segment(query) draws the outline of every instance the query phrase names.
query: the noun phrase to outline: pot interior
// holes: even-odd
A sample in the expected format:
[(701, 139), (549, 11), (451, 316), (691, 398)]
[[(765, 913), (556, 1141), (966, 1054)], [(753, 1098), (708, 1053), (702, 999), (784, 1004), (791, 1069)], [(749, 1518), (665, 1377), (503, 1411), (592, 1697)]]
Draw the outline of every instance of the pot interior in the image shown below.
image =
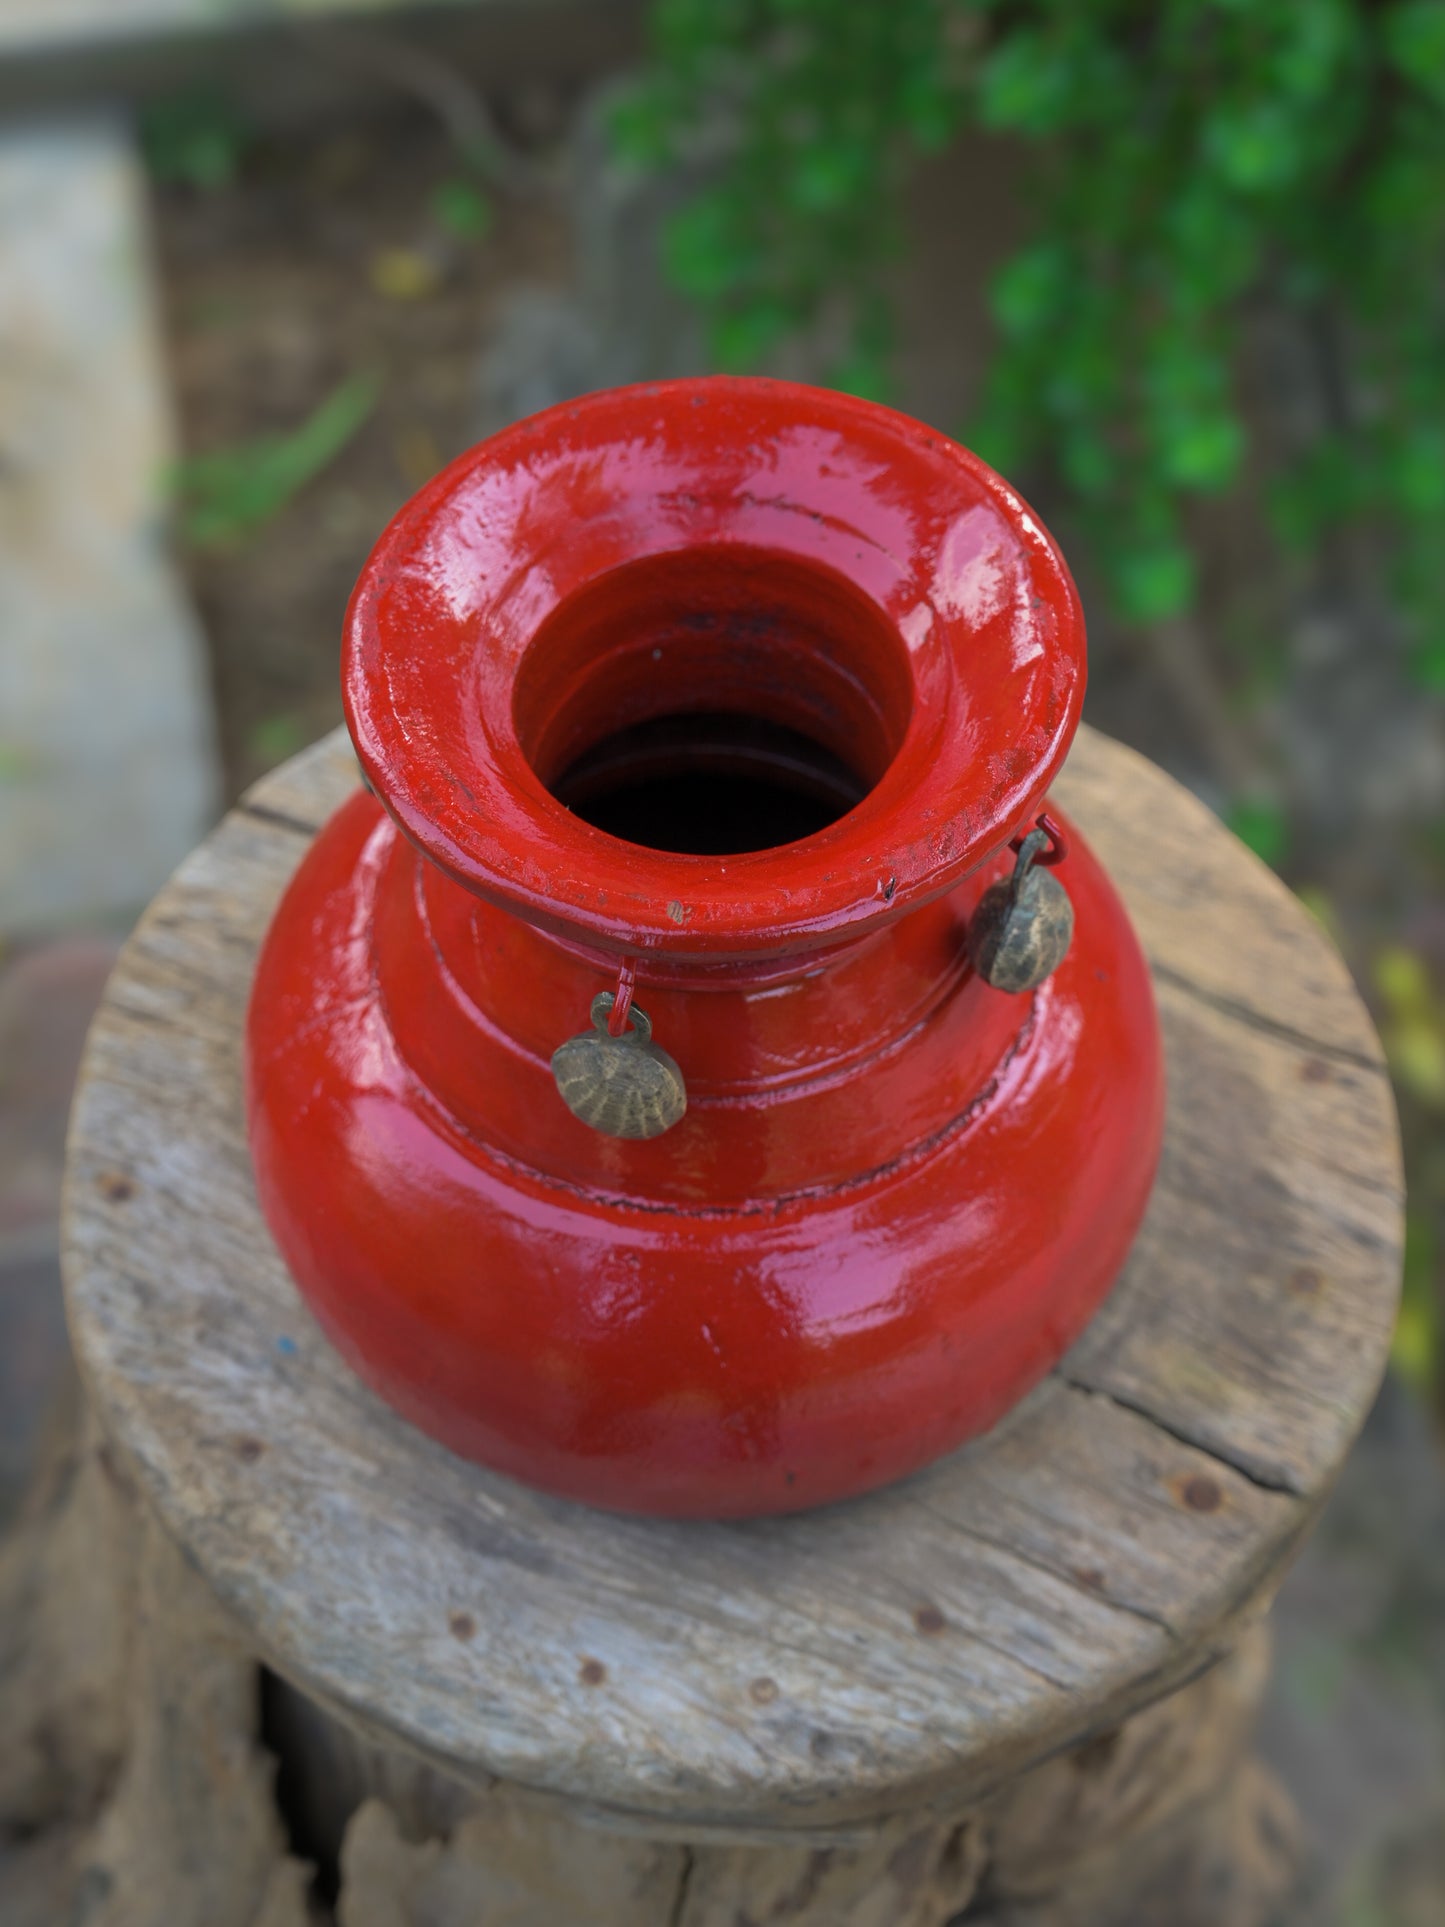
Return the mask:
[(648, 556), (609, 572), (569, 597), (542, 623), (519, 668), (513, 715), (522, 751), (547, 790), (585, 823), (627, 842), (674, 853), (725, 855), (772, 848), (811, 837), (845, 816), (873, 790), (898, 751), (912, 710), (911, 680), (904, 645), (886, 614), (834, 571), (787, 556), (722, 543), (710, 551)]
[(724, 855), (774, 847), (806, 838), (828, 827), (860, 802), (872, 787), (865, 778), (814, 738), (759, 715), (722, 711), (659, 716), (612, 733), (581, 756), (551, 785), (552, 793), (578, 817), (613, 836), (646, 847), (691, 854)]

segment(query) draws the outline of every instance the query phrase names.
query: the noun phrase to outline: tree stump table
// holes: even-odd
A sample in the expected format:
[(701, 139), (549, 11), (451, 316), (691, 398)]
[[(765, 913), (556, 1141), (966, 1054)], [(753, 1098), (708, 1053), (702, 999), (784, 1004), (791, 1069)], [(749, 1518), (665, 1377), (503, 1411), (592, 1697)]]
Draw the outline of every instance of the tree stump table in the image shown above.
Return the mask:
[(7, 1568), (12, 1618), (30, 1629), (5, 1728), (21, 1741), (0, 1779), (0, 1819), (60, 1825), (85, 1923), (289, 1927), (333, 1913), (343, 1927), (942, 1927), (947, 1921), (1243, 1927), (1269, 1917), (1292, 1878), (1289, 1802), (1249, 1754), (1250, 1719), (1267, 1671), (1265, 1611), (1361, 1425), (1385, 1364), (1398, 1283), (1401, 1195), (1393, 1105), (1374, 1034), (1341, 962), (1303, 908), (1200, 804), (1136, 754), (1084, 730), (1057, 791), (1121, 886), (1153, 967), (1168, 1053), (1169, 1123), (1161, 1173), (1141, 1237), (1107, 1305), (1059, 1368), (995, 1433), (893, 1489), (804, 1516), (714, 1526), (611, 1516), (543, 1496), (454, 1458), (393, 1416), (348, 1371), (315, 1329), (272, 1246), (253, 1197), (240, 1100), (240, 1030), (257, 943), (309, 836), (358, 779), (344, 735), (335, 736), (264, 780), (180, 869), (132, 936), (94, 1027), (74, 1113), (65, 1232), (69, 1316), (92, 1417), (53, 1471)]

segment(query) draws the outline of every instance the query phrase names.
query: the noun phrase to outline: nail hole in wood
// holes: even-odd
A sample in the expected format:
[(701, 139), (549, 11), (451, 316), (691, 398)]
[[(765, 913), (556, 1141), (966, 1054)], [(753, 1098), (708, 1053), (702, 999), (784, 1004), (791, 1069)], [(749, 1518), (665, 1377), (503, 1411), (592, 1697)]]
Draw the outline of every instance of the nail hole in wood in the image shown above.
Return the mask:
[(1195, 1474), (1175, 1483), (1175, 1489), (1179, 1498), (1188, 1509), (1202, 1513), (1211, 1513), (1219, 1509), (1224, 1501), (1224, 1495), (1217, 1481), (1205, 1474)]

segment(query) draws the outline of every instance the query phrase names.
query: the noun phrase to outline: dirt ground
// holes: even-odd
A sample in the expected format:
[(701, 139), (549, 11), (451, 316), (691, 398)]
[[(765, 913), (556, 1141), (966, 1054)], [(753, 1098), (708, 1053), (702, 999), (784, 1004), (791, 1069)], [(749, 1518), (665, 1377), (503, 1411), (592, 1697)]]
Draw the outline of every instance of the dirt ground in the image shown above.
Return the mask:
[(456, 234), (437, 215), (437, 198), (468, 178), (441, 126), (419, 113), (400, 113), (311, 139), (256, 147), (235, 182), (218, 186), (160, 185), (155, 203), (162, 292), (183, 449), (194, 456), (294, 430), (348, 377), (371, 373), (380, 383), (375, 408), (335, 459), (263, 525), (229, 543), (183, 545), (185, 564), (208, 639), (228, 798), (268, 767), (340, 721), (337, 652), (346, 600), (371, 545), (392, 515), (421, 484), (477, 437), (477, 365), (498, 292), (518, 283), (553, 284), (566, 274), (567, 226), (555, 206), (481, 190), (494, 218), (485, 235)]

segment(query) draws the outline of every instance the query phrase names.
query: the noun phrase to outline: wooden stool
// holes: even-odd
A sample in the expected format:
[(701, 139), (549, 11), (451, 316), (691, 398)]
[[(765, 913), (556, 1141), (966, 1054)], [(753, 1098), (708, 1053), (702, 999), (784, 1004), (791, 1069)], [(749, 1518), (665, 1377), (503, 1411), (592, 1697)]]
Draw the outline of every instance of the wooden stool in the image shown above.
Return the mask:
[[(991, 1436), (894, 1489), (810, 1515), (736, 1525), (676, 1524), (610, 1516), (544, 1497), (454, 1458), (397, 1420), (353, 1378), (313, 1326), (257, 1215), (240, 1108), (239, 1038), (256, 945), (309, 836), (358, 779), (339, 733), (262, 782), (164, 889), (129, 943), (93, 1031), (74, 1118), (66, 1227), (69, 1312), (85, 1384), (108, 1441), (78, 1537), (93, 1570), (127, 1559), (131, 1685), (115, 1748), (126, 1764), (86, 1848), (109, 1897), (96, 1919), (191, 1927), (301, 1927), (303, 1871), (287, 1853), (255, 1731), (256, 1660), (272, 1671), (266, 1716), (295, 1847), (338, 1857), (342, 1927), (723, 1927), (800, 1921), (848, 1927), (936, 1927), (957, 1920), (1226, 1927), (1262, 1920), (1291, 1880), (1291, 1810), (1247, 1749), (1266, 1667), (1263, 1613), (1362, 1423), (1385, 1364), (1398, 1280), (1401, 1196), (1393, 1106), (1375, 1036), (1341, 962), (1299, 903), (1190, 796), (1134, 753), (1084, 730), (1058, 790), (1122, 888), (1154, 968), (1168, 1052), (1171, 1109), (1162, 1172), (1138, 1247), (1106, 1307), (1057, 1372)], [(94, 1491), (108, 1464), (113, 1491), (133, 1478), (156, 1527), (103, 1528)], [(164, 1902), (125, 1897), (142, 1876)]]

